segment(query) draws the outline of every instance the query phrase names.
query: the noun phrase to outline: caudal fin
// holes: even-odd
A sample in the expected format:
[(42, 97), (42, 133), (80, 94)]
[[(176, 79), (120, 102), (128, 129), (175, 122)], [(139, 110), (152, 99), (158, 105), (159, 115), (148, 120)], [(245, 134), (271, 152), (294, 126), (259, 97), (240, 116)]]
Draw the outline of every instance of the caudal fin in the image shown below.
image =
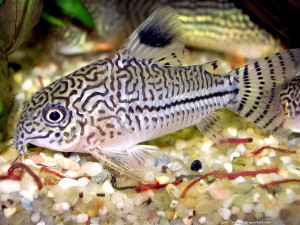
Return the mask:
[(292, 49), (290, 50), (283, 51), (267, 57), (256, 62), (237, 69), (231, 72), (236, 79), (239, 90), (235, 100), (236, 103), (228, 107), (231, 110), (253, 122), (258, 126), (273, 132), (277, 132), (281, 130), (284, 122), (284, 107), (282, 107), (282, 102), (280, 98), (280, 93), (287, 84), (294, 78), (300, 75), (300, 49)]

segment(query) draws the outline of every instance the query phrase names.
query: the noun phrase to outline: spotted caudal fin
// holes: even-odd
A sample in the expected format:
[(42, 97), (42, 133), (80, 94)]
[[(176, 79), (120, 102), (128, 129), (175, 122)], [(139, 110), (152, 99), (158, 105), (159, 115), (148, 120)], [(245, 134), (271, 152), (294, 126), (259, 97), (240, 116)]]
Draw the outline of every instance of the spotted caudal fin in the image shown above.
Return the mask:
[(117, 60), (128, 60), (134, 58), (140, 61), (145, 61), (148, 63), (155, 63), (161, 65), (172, 66), (176, 66), (181, 65), (182, 60), (184, 56), (184, 44), (182, 38), (182, 32), (181, 24), (175, 11), (168, 7), (166, 8), (158, 9), (144, 22), (136, 29), (124, 44), (115, 56), (114, 59)]
[(282, 106), (282, 102), (280, 98), (280, 94), (287, 84), (296, 77), (300, 75), (300, 49), (292, 49), (277, 53), (273, 55), (260, 60), (256, 62), (237, 69), (231, 72), (232, 75), (236, 77), (237, 83), (236, 85), (239, 87), (239, 91), (235, 99), (236, 103), (229, 106), (231, 110), (253, 122), (258, 126), (273, 132), (282, 132), (285, 114), (284, 107)]

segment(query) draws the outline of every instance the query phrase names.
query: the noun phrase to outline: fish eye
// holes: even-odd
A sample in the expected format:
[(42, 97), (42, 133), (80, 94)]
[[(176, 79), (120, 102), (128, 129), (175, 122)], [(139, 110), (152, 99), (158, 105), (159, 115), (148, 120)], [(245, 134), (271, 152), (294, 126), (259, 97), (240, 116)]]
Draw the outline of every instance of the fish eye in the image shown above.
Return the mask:
[(67, 112), (66, 108), (62, 105), (60, 104), (50, 103), (46, 105), (46, 106), (43, 110), (42, 114), (44, 121), (48, 123), (50, 125), (56, 124), (64, 120), (66, 116)]

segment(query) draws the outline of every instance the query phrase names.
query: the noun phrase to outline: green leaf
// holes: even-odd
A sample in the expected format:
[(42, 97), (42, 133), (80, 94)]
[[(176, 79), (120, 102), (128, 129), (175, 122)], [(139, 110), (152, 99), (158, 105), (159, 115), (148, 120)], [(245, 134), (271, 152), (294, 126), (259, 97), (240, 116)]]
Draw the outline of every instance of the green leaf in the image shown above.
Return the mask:
[(43, 12), (42, 14), (42, 18), (43, 18), (49, 22), (58, 26), (62, 27), (66, 27), (66, 24), (60, 20), (52, 16), (47, 13)]
[(89, 28), (93, 28), (94, 26), (93, 21), (90, 14), (89, 13), (80, 1), (81, 0), (55, 0), (56, 3), (59, 8), (66, 14), (81, 21), (83, 24)]
[(43, 0), (7, 0), (2, 3), (0, 10), (0, 28), (1, 34), (5, 37), (4, 42), (5, 40), (5, 49), (9, 54), (13, 52), (20, 47), (23, 42), (28, 38), (31, 33), (32, 29), (39, 21), (43, 6)]
[(3, 0), (0, 0), (0, 6), (3, 2)]

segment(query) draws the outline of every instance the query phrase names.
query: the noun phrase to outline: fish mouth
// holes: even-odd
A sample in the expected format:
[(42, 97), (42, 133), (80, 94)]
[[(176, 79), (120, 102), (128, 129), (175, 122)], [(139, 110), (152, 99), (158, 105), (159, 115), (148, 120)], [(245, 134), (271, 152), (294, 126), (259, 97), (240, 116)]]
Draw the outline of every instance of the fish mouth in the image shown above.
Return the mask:
[(15, 142), (13, 143), (16, 149), (19, 153), (20, 156), (22, 156), (28, 152), (28, 149), (32, 149), (33, 148), (38, 147), (38, 146), (31, 143), (30, 140), (26, 140), (26, 141), (23, 142), (25, 143), (15, 143)]

